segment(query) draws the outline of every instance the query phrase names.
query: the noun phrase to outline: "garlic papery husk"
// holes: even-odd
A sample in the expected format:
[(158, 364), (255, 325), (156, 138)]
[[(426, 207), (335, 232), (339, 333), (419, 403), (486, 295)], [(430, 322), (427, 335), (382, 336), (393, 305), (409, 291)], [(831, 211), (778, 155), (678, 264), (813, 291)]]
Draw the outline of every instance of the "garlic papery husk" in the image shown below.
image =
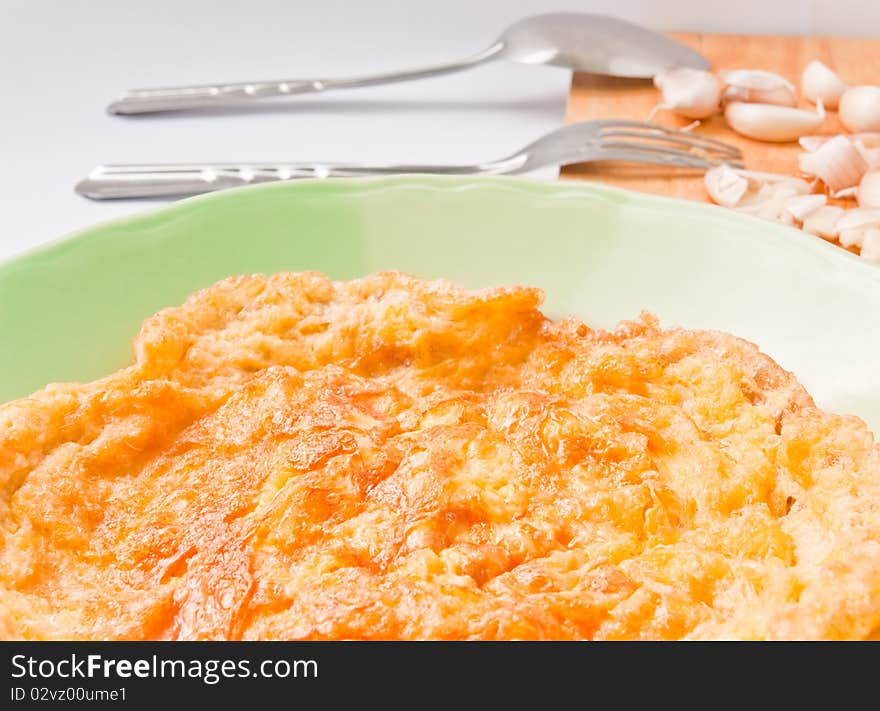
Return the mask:
[(772, 142), (784, 142), (795, 141), (801, 136), (812, 133), (821, 125), (825, 118), (824, 108), (820, 102), (815, 113), (795, 108), (768, 104), (734, 102), (725, 107), (725, 117), (730, 127), (738, 133), (754, 139)]
[(806, 195), (796, 195), (785, 200), (783, 204), (784, 211), (792, 216), (798, 222), (803, 222), (811, 213), (827, 204), (827, 196), (819, 194), (810, 194)]
[(747, 192), (749, 185), (748, 179), (726, 164), (722, 164), (708, 170), (704, 177), (704, 183), (708, 194), (715, 203), (727, 207), (734, 207), (740, 202)]
[(706, 118), (720, 111), (721, 84), (714, 75), (706, 71), (683, 68), (679, 68), (654, 76), (654, 84), (661, 92), (663, 101), (652, 113), (659, 109), (669, 109), (687, 118), (696, 119)]
[(869, 132), (880, 131), (880, 86), (856, 86), (846, 90), (840, 100), (838, 112), (840, 120), (850, 132)]
[(828, 140), (811, 152), (801, 154), (798, 159), (799, 167), (802, 172), (819, 178), (826, 184), (831, 192), (835, 193), (856, 186), (868, 170), (868, 164), (850, 140), (845, 135), (838, 135)]
[(758, 174), (757, 175), (771, 176), (775, 179), (759, 181), (755, 178), (750, 179), (750, 191), (735, 209), (738, 211), (768, 220), (781, 220), (789, 224), (794, 224), (794, 217), (784, 209), (787, 201), (797, 196), (808, 194), (811, 188), (809, 184), (802, 180), (788, 176), (778, 176), (774, 174)]
[(761, 70), (733, 70), (721, 73), (720, 78), (727, 86), (722, 97), (724, 103), (741, 102), (781, 105), (793, 107), (798, 103), (794, 85), (783, 77), (777, 74)]
[(829, 240), (835, 239), (838, 235), (837, 223), (844, 213), (843, 209), (839, 207), (826, 205), (815, 210), (807, 215), (803, 221), (802, 229), (807, 232)]
[(865, 208), (880, 208), (880, 169), (875, 169), (866, 173), (862, 178), (857, 190), (856, 198), (860, 207)]
[(870, 168), (880, 168), (880, 133), (874, 132), (851, 134), (849, 137), (855, 147), (866, 161)]
[(869, 261), (880, 264), (880, 229), (874, 228), (870, 228), (865, 231), (860, 252), (861, 257)]
[[(862, 132), (853, 134), (837, 134), (844, 135), (849, 140), (871, 168), (880, 166), (880, 132)], [(805, 151), (813, 152), (835, 136), (829, 135), (806, 135), (799, 138), (798, 142)]]
[(725, 207), (740, 208), (745, 212), (756, 215), (770, 199), (777, 199), (780, 212), (783, 200), (796, 195), (803, 195), (811, 192), (812, 186), (804, 180), (787, 175), (735, 168), (722, 164), (707, 171), (704, 177), (704, 182), (708, 193), (714, 202)]
[(804, 135), (798, 138), (799, 145), (807, 152), (812, 152), (816, 150), (829, 140), (830, 140), (831, 136)]
[(842, 95), (848, 87), (827, 65), (814, 59), (804, 68), (801, 78), (801, 94), (815, 104), (821, 100), (826, 108), (836, 108)]

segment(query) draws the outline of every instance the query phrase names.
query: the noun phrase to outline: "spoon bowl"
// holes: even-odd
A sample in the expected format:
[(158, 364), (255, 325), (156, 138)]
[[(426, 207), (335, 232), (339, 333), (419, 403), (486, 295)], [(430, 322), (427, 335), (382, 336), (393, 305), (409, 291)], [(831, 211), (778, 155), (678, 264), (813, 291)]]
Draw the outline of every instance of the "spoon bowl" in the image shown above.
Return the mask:
[(704, 56), (681, 43), (635, 24), (614, 17), (585, 13), (549, 13), (526, 18), (509, 27), (498, 39), (503, 48), (499, 56), (507, 60), (528, 64), (546, 64), (594, 74), (631, 78), (649, 78), (674, 68), (682, 67), (705, 70), (709, 68), (709, 62)]

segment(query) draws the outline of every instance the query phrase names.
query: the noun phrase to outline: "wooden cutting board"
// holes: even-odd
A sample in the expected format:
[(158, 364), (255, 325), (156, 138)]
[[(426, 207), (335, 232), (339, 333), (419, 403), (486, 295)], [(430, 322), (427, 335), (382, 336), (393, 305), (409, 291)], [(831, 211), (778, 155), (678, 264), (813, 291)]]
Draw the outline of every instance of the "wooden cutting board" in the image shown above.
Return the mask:
[[(763, 69), (775, 72), (789, 79), (799, 88), (801, 71), (810, 60), (819, 59), (835, 70), (847, 84), (880, 84), (880, 39), (864, 39), (808, 36), (804, 37), (671, 33), (674, 37), (703, 53), (711, 61), (713, 72), (728, 69)], [(574, 74), (567, 112), (567, 123), (603, 118), (623, 118), (644, 120), (659, 101), (659, 93), (649, 81), (609, 79), (583, 74)], [(640, 165), (598, 164), (569, 166), (562, 171), (562, 178), (596, 180), (634, 190), (696, 200), (707, 200), (701, 173), (671, 173), (668, 168)], [(730, 130), (720, 115), (703, 122), (695, 131), (735, 144), (743, 151), (747, 168), (795, 175), (797, 169), (797, 157), (801, 150), (797, 143), (781, 144), (763, 143), (739, 136)], [(690, 122), (664, 110), (654, 119), (666, 125), (683, 127)], [(835, 113), (830, 111), (819, 133), (834, 134), (843, 130)], [(802, 100), (803, 108), (813, 108), (811, 104)]]

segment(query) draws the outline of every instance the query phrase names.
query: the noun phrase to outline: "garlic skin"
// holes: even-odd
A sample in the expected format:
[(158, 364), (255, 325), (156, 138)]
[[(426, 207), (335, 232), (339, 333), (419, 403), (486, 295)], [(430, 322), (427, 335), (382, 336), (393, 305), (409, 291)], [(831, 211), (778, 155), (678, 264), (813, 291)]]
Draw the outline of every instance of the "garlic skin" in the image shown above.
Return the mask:
[(880, 131), (880, 86), (856, 86), (846, 90), (840, 99), (839, 108), (839, 117), (841, 121), (848, 130), (855, 133), (860, 132), (871, 132)]
[(860, 256), (868, 261), (875, 263), (880, 264), (880, 229), (874, 228), (869, 228), (865, 233), (861, 247)]
[(820, 100), (816, 113), (779, 105), (736, 102), (728, 104), (725, 109), (725, 118), (730, 127), (736, 132), (753, 139), (771, 142), (786, 142), (795, 141), (802, 136), (813, 133), (820, 127), (825, 118), (824, 108)]
[(857, 201), (860, 207), (865, 208), (880, 208), (880, 169), (875, 169), (865, 173), (859, 184), (856, 195)]
[(799, 137), (798, 141), (799, 145), (807, 152), (812, 152), (816, 150), (829, 140), (830, 140), (830, 136), (824, 136), (807, 135)]
[[(870, 168), (880, 167), (880, 132), (861, 132), (852, 134), (839, 134), (847, 137), (866, 162)], [(805, 151), (813, 152), (835, 136), (825, 135), (806, 135), (799, 138), (798, 142)]]
[(862, 178), (868, 170), (868, 164), (850, 140), (845, 135), (838, 135), (828, 140), (811, 152), (801, 154), (798, 160), (800, 170), (804, 173), (817, 177), (824, 182), (832, 193), (837, 194), (844, 190), (857, 186)]
[(803, 180), (792, 176), (733, 168), (723, 164), (706, 171), (704, 183), (709, 195), (716, 204), (770, 219), (776, 219), (784, 213), (784, 202), (793, 196), (807, 195), (811, 190), (810, 184)]
[(837, 238), (839, 233), (837, 226), (838, 221), (844, 215), (844, 210), (837, 206), (830, 206), (826, 205), (815, 210), (807, 215), (803, 220), (802, 229), (805, 231), (828, 240), (832, 240)]
[(706, 71), (682, 68), (669, 71), (654, 77), (654, 84), (661, 92), (663, 101), (652, 113), (659, 109), (669, 109), (682, 116), (692, 119), (704, 119), (720, 111), (721, 83), (714, 75)]
[(802, 222), (813, 212), (827, 204), (827, 196), (819, 194), (810, 194), (806, 195), (797, 195), (786, 199), (783, 205), (784, 211), (792, 216), (795, 221)]
[(794, 107), (798, 103), (794, 85), (782, 76), (774, 73), (762, 70), (733, 70), (720, 73), (720, 78), (727, 86), (722, 96), (722, 100), (725, 104), (735, 102), (740, 102), (770, 104)]
[(848, 136), (854, 145), (868, 164), (870, 168), (880, 168), (880, 132), (861, 132)]
[(801, 78), (801, 94), (816, 105), (820, 99), (825, 107), (833, 109), (837, 108), (841, 97), (848, 87), (828, 66), (817, 60), (813, 60), (804, 68)]
[(793, 216), (785, 209), (785, 205), (795, 197), (807, 195), (810, 191), (810, 185), (801, 179), (773, 175), (784, 179), (760, 180), (753, 177), (750, 181), (750, 191), (735, 209), (740, 212), (773, 221), (781, 221), (787, 224), (793, 225), (795, 221)]
[(707, 192), (712, 200), (717, 204), (726, 207), (735, 207), (746, 194), (749, 185), (748, 180), (726, 164), (722, 164), (708, 170), (704, 177), (704, 182)]

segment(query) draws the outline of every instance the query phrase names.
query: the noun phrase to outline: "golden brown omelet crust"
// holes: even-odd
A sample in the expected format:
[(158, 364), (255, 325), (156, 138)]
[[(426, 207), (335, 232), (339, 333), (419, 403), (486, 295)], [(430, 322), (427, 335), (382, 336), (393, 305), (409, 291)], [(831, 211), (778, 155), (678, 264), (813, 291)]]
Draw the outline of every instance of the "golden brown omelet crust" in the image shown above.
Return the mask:
[(660, 329), (649, 315), (606, 333), (574, 321), (550, 322), (538, 310), (542, 293), (525, 287), (468, 292), (450, 284), (385, 273), (347, 283), (332, 283), (316, 273), (249, 276), (224, 281), (149, 319), (135, 342), (136, 364), (93, 384), (55, 385), (0, 410), (0, 632), (24, 638), (296, 639), (437, 638), (450, 639), (863, 638), (880, 624), (880, 452), (861, 420), (822, 413), (792, 376), (747, 342), (721, 333)]

